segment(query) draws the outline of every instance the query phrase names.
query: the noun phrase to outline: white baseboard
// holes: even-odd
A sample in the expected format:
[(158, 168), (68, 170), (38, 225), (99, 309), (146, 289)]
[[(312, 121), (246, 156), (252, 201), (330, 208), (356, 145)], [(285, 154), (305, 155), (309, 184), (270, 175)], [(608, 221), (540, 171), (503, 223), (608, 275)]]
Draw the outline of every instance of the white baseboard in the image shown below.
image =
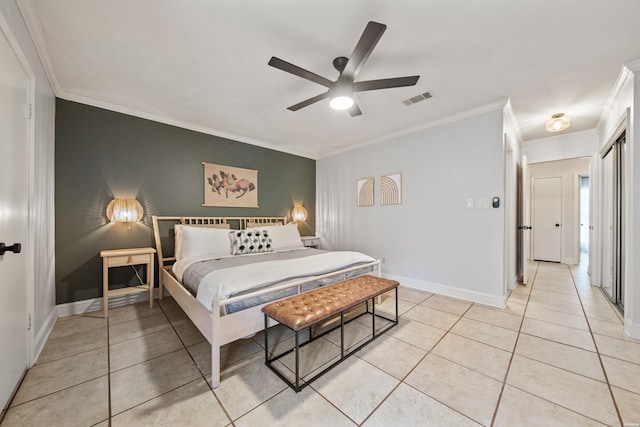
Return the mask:
[(579, 264), (579, 260), (577, 260), (574, 258), (564, 258), (562, 261), (563, 264), (574, 265)]
[(635, 324), (628, 319), (625, 319), (624, 324), (624, 328), (627, 334), (631, 337), (636, 339), (640, 339), (640, 325), (636, 324)]
[(49, 314), (46, 319), (43, 325), (37, 333), (33, 338), (31, 355), (30, 368), (36, 362), (48, 338), (52, 331), (57, 319), (57, 309), (53, 309)]
[[(101, 296), (100, 298), (96, 298), (56, 305), (56, 309), (57, 317), (64, 317), (98, 311), (102, 310), (103, 299)], [(125, 305), (145, 301), (147, 301), (147, 292), (142, 292), (137, 294), (131, 294), (113, 298), (109, 298), (109, 308), (119, 307)], [(158, 290), (157, 287), (154, 291), (154, 298), (158, 299)]]
[(387, 274), (382, 274), (382, 276), (389, 279), (398, 281), (403, 286), (425, 291), (478, 303), (498, 308), (502, 308), (506, 307), (506, 296), (495, 296), (471, 291), (464, 289), (443, 285), (425, 281)]

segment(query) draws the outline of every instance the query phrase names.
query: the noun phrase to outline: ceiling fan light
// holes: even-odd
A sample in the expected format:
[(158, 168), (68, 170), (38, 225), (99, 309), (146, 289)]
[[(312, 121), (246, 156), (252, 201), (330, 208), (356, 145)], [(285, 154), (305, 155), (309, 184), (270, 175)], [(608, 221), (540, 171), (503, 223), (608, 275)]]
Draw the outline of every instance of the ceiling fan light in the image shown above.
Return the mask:
[(565, 117), (563, 113), (558, 113), (552, 115), (550, 119), (546, 122), (545, 127), (548, 132), (557, 132), (565, 130), (570, 127), (571, 123), (569, 117)]
[(330, 99), (330, 107), (336, 110), (345, 110), (350, 108), (353, 106), (354, 102), (353, 98), (349, 96), (337, 96)]

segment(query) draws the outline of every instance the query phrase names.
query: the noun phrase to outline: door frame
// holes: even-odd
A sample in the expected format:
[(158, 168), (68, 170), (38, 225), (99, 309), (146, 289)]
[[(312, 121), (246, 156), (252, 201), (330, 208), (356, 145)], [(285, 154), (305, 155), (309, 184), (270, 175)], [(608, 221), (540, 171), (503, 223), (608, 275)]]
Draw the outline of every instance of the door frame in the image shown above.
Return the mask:
[(30, 118), (28, 126), (28, 141), (27, 154), (28, 172), (27, 195), (28, 203), (27, 240), (25, 245), (23, 245), (27, 259), (26, 286), (26, 306), (28, 319), (25, 318), (28, 359), (25, 364), (29, 369), (35, 362), (35, 351), (34, 346), (35, 340), (33, 323), (34, 319), (35, 305), (34, 287), (35, 283), (35, 263), (34, 254), (35, 240), (34, 223), (36, 213), (34, 209), (35, 189), (35, 119), (35, 86), (36, 82), (35, 75), (14, 34), (2, 11), (0, 9), (0, 30), (6, 38), (28, 77), (28, 100), (29, 104), (25, 105), (25, 116)]
[(504, 132), (504, 194), (503, 198), (504, 216), (505, 231), (504, 236), (504, 280), (503, 291), (505, 296), (517, 286), (517, 252), (516, 248), (517, 218), (516, 212), (517, 208), (516, 192), (517, 178), (515, 151), (508, 134)]

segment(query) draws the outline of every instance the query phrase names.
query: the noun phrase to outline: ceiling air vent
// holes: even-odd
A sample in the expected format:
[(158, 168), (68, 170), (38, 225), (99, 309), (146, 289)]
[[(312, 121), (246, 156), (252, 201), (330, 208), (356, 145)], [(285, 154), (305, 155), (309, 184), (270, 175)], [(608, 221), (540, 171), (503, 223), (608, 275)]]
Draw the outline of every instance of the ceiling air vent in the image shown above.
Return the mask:
[(433, 97), (433, 96), (432, 92), (428, 91), (426, 92), (415, 96), (403, 101), (404, 104), (408, 106), (422, 101)]

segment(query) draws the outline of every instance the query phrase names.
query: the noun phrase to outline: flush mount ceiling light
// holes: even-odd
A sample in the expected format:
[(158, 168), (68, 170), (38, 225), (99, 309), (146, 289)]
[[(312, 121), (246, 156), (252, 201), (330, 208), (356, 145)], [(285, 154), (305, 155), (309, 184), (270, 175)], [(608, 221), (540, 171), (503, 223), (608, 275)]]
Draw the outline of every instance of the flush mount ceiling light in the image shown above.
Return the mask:
[(564, 113), (558, 113), (552, 115), (550, 119), (546, 122), (545, 127), (548, 132), (557, 132), (562, 131), (570, 127), (570, 117), (565, 117)]

